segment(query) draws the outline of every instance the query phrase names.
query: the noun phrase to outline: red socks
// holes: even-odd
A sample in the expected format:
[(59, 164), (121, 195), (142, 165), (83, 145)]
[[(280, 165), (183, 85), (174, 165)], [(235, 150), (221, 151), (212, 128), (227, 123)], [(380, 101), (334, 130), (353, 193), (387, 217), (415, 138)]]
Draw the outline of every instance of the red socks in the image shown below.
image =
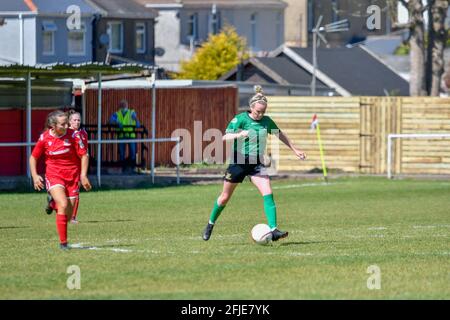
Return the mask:
[(57, 229), (60, 239), (60, 243), (63, 244), (67, 244), (67, 220), (68, 220), (66, 215), (56, 214), (56, 223)]

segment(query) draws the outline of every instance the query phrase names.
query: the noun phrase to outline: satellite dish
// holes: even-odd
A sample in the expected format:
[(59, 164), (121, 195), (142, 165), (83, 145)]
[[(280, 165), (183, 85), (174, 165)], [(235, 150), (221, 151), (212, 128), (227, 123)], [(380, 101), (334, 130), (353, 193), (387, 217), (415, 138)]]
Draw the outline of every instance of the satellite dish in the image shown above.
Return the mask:
[(155, 55), (160, 57), (164, 55), (165, 54), (165, 50), (164, 49), (160, 47), (156, 47), (155, 50)]
[(100, 44), (104, 45), (108, 45), (109, 43), (109, 35), (104, 33), (105, 34), (101, 34), (99, 38), (99, 40)]

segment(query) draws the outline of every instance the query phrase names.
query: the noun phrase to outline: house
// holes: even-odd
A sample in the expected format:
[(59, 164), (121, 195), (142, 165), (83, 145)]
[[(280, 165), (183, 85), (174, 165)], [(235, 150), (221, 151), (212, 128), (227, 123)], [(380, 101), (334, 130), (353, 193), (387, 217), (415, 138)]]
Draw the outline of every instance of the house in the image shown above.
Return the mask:
[[(318, 63), (316, 73), (317, 80), (316, 84), (317, 90), (316, 95), (321, 95), (328, 90), (336, 90), (337, 94), (343, 96), (383, 96), (388, 95), (409, 96), (409, 83), (380, 60), (377, 56), (362, 46), (355, 46), (350, 48), (318, 48), (317, 53)], [(268, 83), (304, 85), (310, 85), (312, 80), (313, 68), (312, 49), (295, 47), (282, 46), (265, 58), (252, 58), (242, 66), (234, 69), (223, 76), (220, 80), (253, 82), (260, 84)]]
[[(326, 34), (327, 41), (329, 42), (329, 46), (338, 47), (348, 44), (352, 44), (360, 42), (364, 40), (369, 36), (383, 35), (391, 33), (391, 23), (386, 0), (362, 0), (354, 1), (332, 0), (308, 0), (307, 9), (307, 26), (309, 33), (309, 44), (312, 44), (312, 34), (311, 32), (318, 22), (319, 17), (322, 16), (323, 18), (321, 26), (344, 19), (348, 19), (349, 23), (349, 30), (344, 32), (330, 33)], [(367, 23), (369, 18), (373, 15), (374, 11), (368, 9), (373, 6), (379, 9), (379, 27), (372, 30), (368, 28)]]
[(86, 0), (86, 2), (96, 9), (96, 14), (94, 19), (93, 40), (93, 60), (100, 62), (122, 63), (123, 62), (138, 62), (153, 65), (155, 52), (155, 18), (159, 15), (157, 11), (144, 6), (135, 0)]
[(239, 35), (245, 38), (248, 46), (252, 52), (260, 55), (271, 51), (284, 43), (284, 11), (287, 4), (280, 0), (261, 0), (257, 1), (241, 0), (134, 0), (149, 8), (157, 9), (160, 13), (155, 27), (156, 39), (156, 47), (160, 48), (162, 56), (156, 58), (156, 64), (172, 71), (178, 71), (180, 62), (191, 57), (196, 47), (207, 40), (209, 34), (217, 34), (223, 26), (230, 25), (234, 27)]
[(34, 65), (36, 62), (36, 22), (37, 10), (30, 2), (14, 0), (1, 0), (0, 5), (0, 65), (19, 64)]
[(308, 47), (308, 0), (282, 0), (288, 4), (288, 5), (285, 11), (285, 44), (290, 46), (301, 47)]
[(154, 23), (158, 12), (130, 0), (2, 0), (0, 4), (0, 63), (5, 64), (48, 64), (57, 62), (69, 63), (73, 64), (94, 61), (111, 63), (120, 62), (139, 62), (154, 65)]
[[(38, 14), (36, 20), (36, 62), (44, 64), (59, 62), (72, 63), (81, 63), (93, 60), (92, 51), (92, 18), (96, 12), (94, 8), (90, 6), (83, 0), (61, 0), (57, 1), (47, 0), (28, 0), (27, 2), (35, 5)], [(79, 21), (75, 20), (71, 20), (73, 6), (80, 12)]]

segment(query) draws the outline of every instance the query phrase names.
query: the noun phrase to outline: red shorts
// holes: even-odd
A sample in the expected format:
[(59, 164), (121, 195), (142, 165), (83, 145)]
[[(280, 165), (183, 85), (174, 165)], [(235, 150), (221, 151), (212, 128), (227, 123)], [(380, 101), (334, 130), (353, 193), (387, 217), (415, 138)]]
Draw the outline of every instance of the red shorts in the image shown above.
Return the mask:
[(78, 198), (79, 194), (79, 186), (80, 178), (78, 174), (75, 174), (71, 177), (64, 177), (58, 176), (46, 175), (45, 179), (47, 192), (48, 192), (53, 188), (59, 186), (64, 188), (65, 190), (66, 196), (69, 198)]

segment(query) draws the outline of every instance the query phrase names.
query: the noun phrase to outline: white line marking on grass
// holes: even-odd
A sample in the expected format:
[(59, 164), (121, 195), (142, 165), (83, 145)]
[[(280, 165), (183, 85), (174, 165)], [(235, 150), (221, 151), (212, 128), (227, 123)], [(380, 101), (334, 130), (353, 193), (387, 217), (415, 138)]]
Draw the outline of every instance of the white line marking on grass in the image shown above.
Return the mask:
[(115, 239), (109, 239), (111, 240), (106, 240), (107, 243), (120, 243), (122, 241), (123, 243), (123, 240)]
[(313, 256), (313, 254), (312, 253), (308, 253), (294, 252), (288, 252), (287, 254), (291, 256)]
[(414, 229), (431, 228), (435, 228), (437, 226), (431, 226), (433, 225), (429, 226), (413, 226)]
[(113, 248), (105, 248), (93, 246), (86, 246), (81, 243), (77, 243), (79, 244), (73, 244), (69, 245), (71, 249), (78, 249), (95, 250), (104, 251), (123, 252), (132, 252), (134, 251), (129, 249)]
[(272, 189), (284, 189), (297, 188), (308, 187), (321, 186), (334, 185), (339, 183), (328, 183), (322, 182), (320, 183), (315, 183), (297, 184), (281, 186), (273, 186)]
[[(255, 252), (248, 252), (258, 255), (262, 254), (267, 255), (274, 255), (281, 256), (285, 255), (290, 256), (311, 256), (315, 255), (311, 253), (293, 252), (287, 252), (283, 253), (277, 252), (259, 252), (253, 251)], [(273, 246), (273, 242), (272, 244), (268, 246), (271, 247)]]
[(127, 249), (113, 248), (109, 248), (105, 250), (110, 250), (114, 252), (133, 252), (133, 250)]
[(371, 227), (367, 228), (367, 230), (385, 230), (388, 228), (384, 227)]
[(412, 226), (414, 229), (429, 228), (443, 227), (447, 228), (450, 227), (450, 225), (444, 224), (439, 224), (435, 225), (418, 225)]

